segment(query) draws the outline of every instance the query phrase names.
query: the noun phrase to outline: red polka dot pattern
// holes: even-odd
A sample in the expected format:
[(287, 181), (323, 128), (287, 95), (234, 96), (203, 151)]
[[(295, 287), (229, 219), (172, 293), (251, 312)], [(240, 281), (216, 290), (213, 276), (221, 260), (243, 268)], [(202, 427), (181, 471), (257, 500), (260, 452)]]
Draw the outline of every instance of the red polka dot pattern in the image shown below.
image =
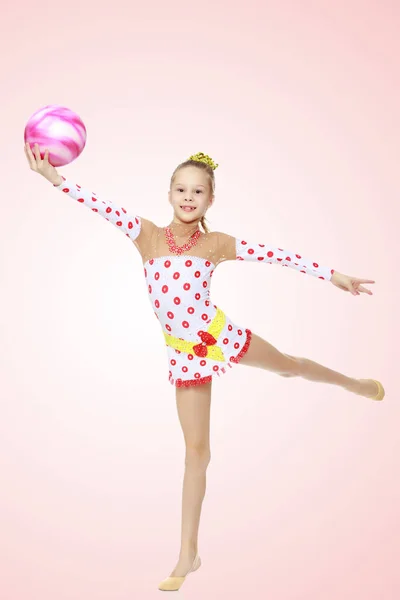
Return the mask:
[[(200, 385), (210, 381), (213, 376), (220, 376), (228, 372), (240, 359), (248, 348), (251, 337), (251, 331), (237, 326), (225, 315), (225, 323), (217, 339), (206, 333), (217, 312), (217, 306), (210, 300), (210, 284), (215, 265), (202, 257), (177, 255), (168, 257), (168, 267), (172, 265), (172, 269), (167, 268), (166, 257), (160, 257), (149, 260), (145, 263), (144, 270), (147, 284), (152, 290), (149, 298), (163, 331), (176, 338), (193, 343), (195, 352), (179, 351), (166, 343), (169, 379), (170, 383), (178, 387)], [(220, 356), (223, 360), (213, 358), (210, 350), (214, 345), (221, 350)]]
[(311, 275), (323, 280), (330, 281), (334, 272), (330, 267), (321, 266), (319, 262), (313, 261), (303, 256), (281, 248), (277, 248), (261, 244), (250, 242), (236, 238), (236, 260), (242, 260), (281, 264), (281, 266), (290, 267), (302, 273)]
[[(179, 350), (167, 344), (169, 382), (177, 387), (198, 385), (211, 381), (212, 377), (224, 374), (237, 364), (249, 347), (252, 334), (250, 330), (236, 325), (224, 314), (225, 321), (217, 339), (207, 333), (217, 313), (218, 307), (210, 300), (210, 285), (215, 265), (207, 259), (197, 256), (172, 255), (154, 258), (147, 261), (143, 270), (147, 286), (149, 298), (156, 316), (164, 333), (191, 343), (195, 351)], [(330, 280), (335, 270), (320, 265), (318, 261), (312, 261), (302, 256), (283, 249), (249, 242), (236, 238), (236, 259), (279, 264), (325, 280)], [(141, 217), (130, 214), (124, 209), (107, 200), (100, 200), (95, 193), (87, 190), (63, 177), (62, 183), (56, 188), (102, 216), (133, 241), (138, 237), (141, 229)]]
[(53, 186), (57, 189), (63, 192), (100, 215), (117, 227), (122, 232), (133, 241), (138, 237), (141, 227), (141, 220), (139, 216), (134, 216), (128, 213), (125, 208), (117, 206), (109, 200), (99, 199), (96, 194), (85, 189), (62, 176), (63, 182), (58, 186)]

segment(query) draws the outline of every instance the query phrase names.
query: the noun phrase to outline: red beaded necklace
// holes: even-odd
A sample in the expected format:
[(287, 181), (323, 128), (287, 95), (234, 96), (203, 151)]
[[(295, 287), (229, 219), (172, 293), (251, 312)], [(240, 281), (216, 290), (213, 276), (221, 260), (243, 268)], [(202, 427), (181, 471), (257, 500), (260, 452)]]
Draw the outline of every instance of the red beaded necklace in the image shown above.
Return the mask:
[(201, 234), (199, 229), (190, 237), (189, 241), (181, 246), (177, 246), (175, 242), (174, 237), (170, 228), (166, 226), (165, 231), (166, 238), (170, 251), (173, 253), (180, 255), (185, 251), (193, 247), (197, 242)]

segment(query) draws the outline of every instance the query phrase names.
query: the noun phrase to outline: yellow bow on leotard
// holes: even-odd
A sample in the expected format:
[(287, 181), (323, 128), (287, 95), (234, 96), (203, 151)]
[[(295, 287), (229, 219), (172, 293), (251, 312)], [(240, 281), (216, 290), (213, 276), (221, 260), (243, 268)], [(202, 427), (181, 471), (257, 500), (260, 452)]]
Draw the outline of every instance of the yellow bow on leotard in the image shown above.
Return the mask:
[(213, 360), (225, 362), (225, 358), (223, 352), (216, 344), (218, 338), (225, 324), (225, 315), (221, 309), (217, 308), (217, 312), (210, 325), (207, 331), (199, 331), (198, 334), (202, 341), (199, 343), (183, 340), (169, 334), (163, 331), (167, 345), (168, 345), (182, 352), (188, 353), (192, 352), (199, 357), (206, 357)]

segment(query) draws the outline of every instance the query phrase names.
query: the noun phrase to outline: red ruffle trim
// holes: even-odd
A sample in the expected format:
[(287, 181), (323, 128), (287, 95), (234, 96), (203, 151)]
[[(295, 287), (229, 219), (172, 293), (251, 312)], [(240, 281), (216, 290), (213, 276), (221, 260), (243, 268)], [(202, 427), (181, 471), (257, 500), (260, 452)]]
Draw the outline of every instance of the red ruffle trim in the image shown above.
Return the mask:
[[(223, 367), (214, 374), (216, 375), (209, 375), (201, 378), (189, 380), (183, 380), (179, 378), (175, 380), (172, 376), (168, 377), (171, 384), (175, 385), (175, 387), (190, 387), (200, 385), (207, 383), (211, 381), (213, 376), (217, 375), (219, 376), (228, 372), (227, 368)], [(231, 363), (238, 364), (242, 357), (244, 356), (248, 349), (251, 341), (252, 333), (250, 329), (246, 329), (246, 341), (242, 349), (239, 354), (235, 357), (231, 359)], [(228, 368), (232, 368), (232, 364), (227, 363)]]
[(247, 335), (245, 344), (240, 352), (232, 362), (238, 363), (247, 351), (249, 347), (252, 335), (252, 333), (249, 329), (245, 329)]

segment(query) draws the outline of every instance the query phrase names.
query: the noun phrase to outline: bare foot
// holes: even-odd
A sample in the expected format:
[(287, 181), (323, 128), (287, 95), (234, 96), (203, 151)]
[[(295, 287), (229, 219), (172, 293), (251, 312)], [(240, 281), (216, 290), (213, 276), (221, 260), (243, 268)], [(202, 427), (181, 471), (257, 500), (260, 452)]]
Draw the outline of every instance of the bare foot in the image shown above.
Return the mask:
[[(196, 553), (192, 553), (192, 554), (179, 558), (178, 562), (175, 568), (172, 572), (170, 576), (173, 577), (185, 577), (191, 568), (192, 568)], [(193, 569), (196, 570), (198, 569)]]

